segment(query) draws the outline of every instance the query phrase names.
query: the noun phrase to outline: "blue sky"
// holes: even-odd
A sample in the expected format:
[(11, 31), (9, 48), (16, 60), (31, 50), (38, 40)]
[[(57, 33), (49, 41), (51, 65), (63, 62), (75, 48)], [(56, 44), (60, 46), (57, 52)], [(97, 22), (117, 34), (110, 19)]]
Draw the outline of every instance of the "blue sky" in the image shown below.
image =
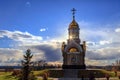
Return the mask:
[[(116, 56), (118, 56), (120, 52), (118, 49), (120, 48), (119, 46), (120, 42), (119, 38), (120, 30), (120, 1), (118, 0), (1, 0), (0, 3), (0, 48), (1, 52), (0, 55), (5, 58), (9, 58), (10, 56), (6, 51), (10, 52), (18, 57), (19, 58), (16, 58), (12, 56), (11, 55), (11, 60), (9, 59), (3, 60), (2, 57), (0, 61), (2, 66), (13, 61), (14, 63), (16, 60), (16, 64), (21, 58), (20, 55), (23, 55), (24, 51), (28, 48), (32, 49), (33, 53), (38, 56), (35, 57), (34, 60), (38, 60), (43, 59), (43, 56), (47, 61), (56, 62), (62, 62), (62, 58), (60, 50), (61, 42), (67, 40), (67, 29), (69, 25), (72, 20), (72, 16), (71, 9), (74, 8), (77, 10), (75, 16), (76, 16), (76, 20), (79, 24), (81, 31), (80, 29), (80, 34), (81, 40), (86, 40), (87, 42), (88, 47), (86, 55), (86, 64), (88, 64), (89, 65), (92, 61), (93, 65), (103, 65), (101, 64), (107, 65), (107, 63), (112, 64), (116, 59), (120, 59)], [(50, 59), (51, 55), (58, 58), (56, 58), (52, 60)], [(19, 56), (15, 54), (17, 53), (15, 52), (19, 52)], [(49, 52), (51, 52), (54, 54), (49, 54)], [(114, 52), (115, 54), (116, 55), (112, 56)], [(93, 57), (92, 55), (97, 55)], [(39, 48), (42, 47), (42, 49)], [(6, 53), (4, 54), (5, 51)], [(55, 53), (57, 52), (58, 54)]]
[[(119, 21), (120, 7), (119, 5), (120, 1), (118, 0), (96, 0), (75, 0), (77, 1), (71, 0), (65, 0), (67, 1), (61, 0), (35, 0), (37, 1), (31, 0), (1, 0), (0, 5), (0, 20), (1, 24), (0, 25), (0, 29), (3, 30), (5, 29), (15, 31), (13, 30), (27, 31), (33, 34), (38, 35), (46, 36), (49, 32), (50, 33), (52, 33), (49, 35), (54, 36), (53, 32), (55, 32), (56, 31), (52, 29), (62, 27), (64, 26), (58, 26), (58, 24), (62, 24), (69, 23), (71, 20), (72, 16), (70, 11), (73, 7), (77, 9), (76, 16), (77, 21), (81, 21), (82, 20), (98, 24), (102, 24), (115, 23)], [(44, 33), (45, 34), (39, 33), (39, 29), (42, 28), (46, 28), (44, 27), (49, 28), (49, 31), (47, 31), (48, 33)]]

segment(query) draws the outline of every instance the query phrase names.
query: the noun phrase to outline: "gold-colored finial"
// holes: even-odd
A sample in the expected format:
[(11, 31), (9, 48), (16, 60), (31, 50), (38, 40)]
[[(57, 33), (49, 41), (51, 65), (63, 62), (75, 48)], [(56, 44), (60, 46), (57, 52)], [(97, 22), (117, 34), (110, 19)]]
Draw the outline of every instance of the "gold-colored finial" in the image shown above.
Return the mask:
[(75, 13), (76, 9), (74, 8), (70, 11), (72, 11), (73, 19), (74, 21), (75, 17)]

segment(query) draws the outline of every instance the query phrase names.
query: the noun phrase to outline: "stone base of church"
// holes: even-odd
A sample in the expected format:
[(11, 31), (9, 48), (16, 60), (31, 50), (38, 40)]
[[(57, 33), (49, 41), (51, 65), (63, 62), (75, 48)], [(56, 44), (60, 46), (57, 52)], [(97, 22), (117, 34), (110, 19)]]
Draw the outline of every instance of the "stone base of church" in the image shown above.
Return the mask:
[(86, 66), (84, 65), (62, 65), (62, 68), (65, 69), (86, 69)]

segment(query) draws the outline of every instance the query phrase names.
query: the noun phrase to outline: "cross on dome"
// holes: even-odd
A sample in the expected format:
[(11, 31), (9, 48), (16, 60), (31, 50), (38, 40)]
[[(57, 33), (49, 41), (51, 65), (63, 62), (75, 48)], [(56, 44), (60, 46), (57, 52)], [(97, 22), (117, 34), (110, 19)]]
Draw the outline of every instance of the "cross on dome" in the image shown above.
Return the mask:
[(73, 19), (75, 19), (75, 13), (76, 9), (74, 8), (70, 11), (72, 11)]

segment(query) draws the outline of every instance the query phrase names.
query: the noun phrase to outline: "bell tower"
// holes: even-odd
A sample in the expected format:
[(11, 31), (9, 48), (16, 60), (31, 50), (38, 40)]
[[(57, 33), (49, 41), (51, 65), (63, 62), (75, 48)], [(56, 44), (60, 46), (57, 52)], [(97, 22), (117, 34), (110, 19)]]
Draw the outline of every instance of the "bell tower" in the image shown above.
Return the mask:
[(85, 69), (86, 68), (85, 63), (85, 58), (84, 60), (85, 56), (86, 48), (86, 43), (84, 40), (82, 44), (79, 36), (80, 33), (79, 32), (80, 29), (78, 24), (75, 20), (75, 11), (76, 11), (73, 7), (72, 11), (73, 19), (69, 26), (68, 31), (68, 38), (67, 43), (63, 42), (62, 44), (61, 51), (62, 49), (63, 63), (63, 67), (62, 65), (63, 69)]
[(68, 31), (69, 36), (69, 40), (74, 40), (78, 43), (80, 43), (79, 35), (79, 31), (80, 29), (78, 24), (75, 20), (75, 12), (76, 10), (74, 8), (71, 10), (73, 15), (73, 19), (69, 26)]

